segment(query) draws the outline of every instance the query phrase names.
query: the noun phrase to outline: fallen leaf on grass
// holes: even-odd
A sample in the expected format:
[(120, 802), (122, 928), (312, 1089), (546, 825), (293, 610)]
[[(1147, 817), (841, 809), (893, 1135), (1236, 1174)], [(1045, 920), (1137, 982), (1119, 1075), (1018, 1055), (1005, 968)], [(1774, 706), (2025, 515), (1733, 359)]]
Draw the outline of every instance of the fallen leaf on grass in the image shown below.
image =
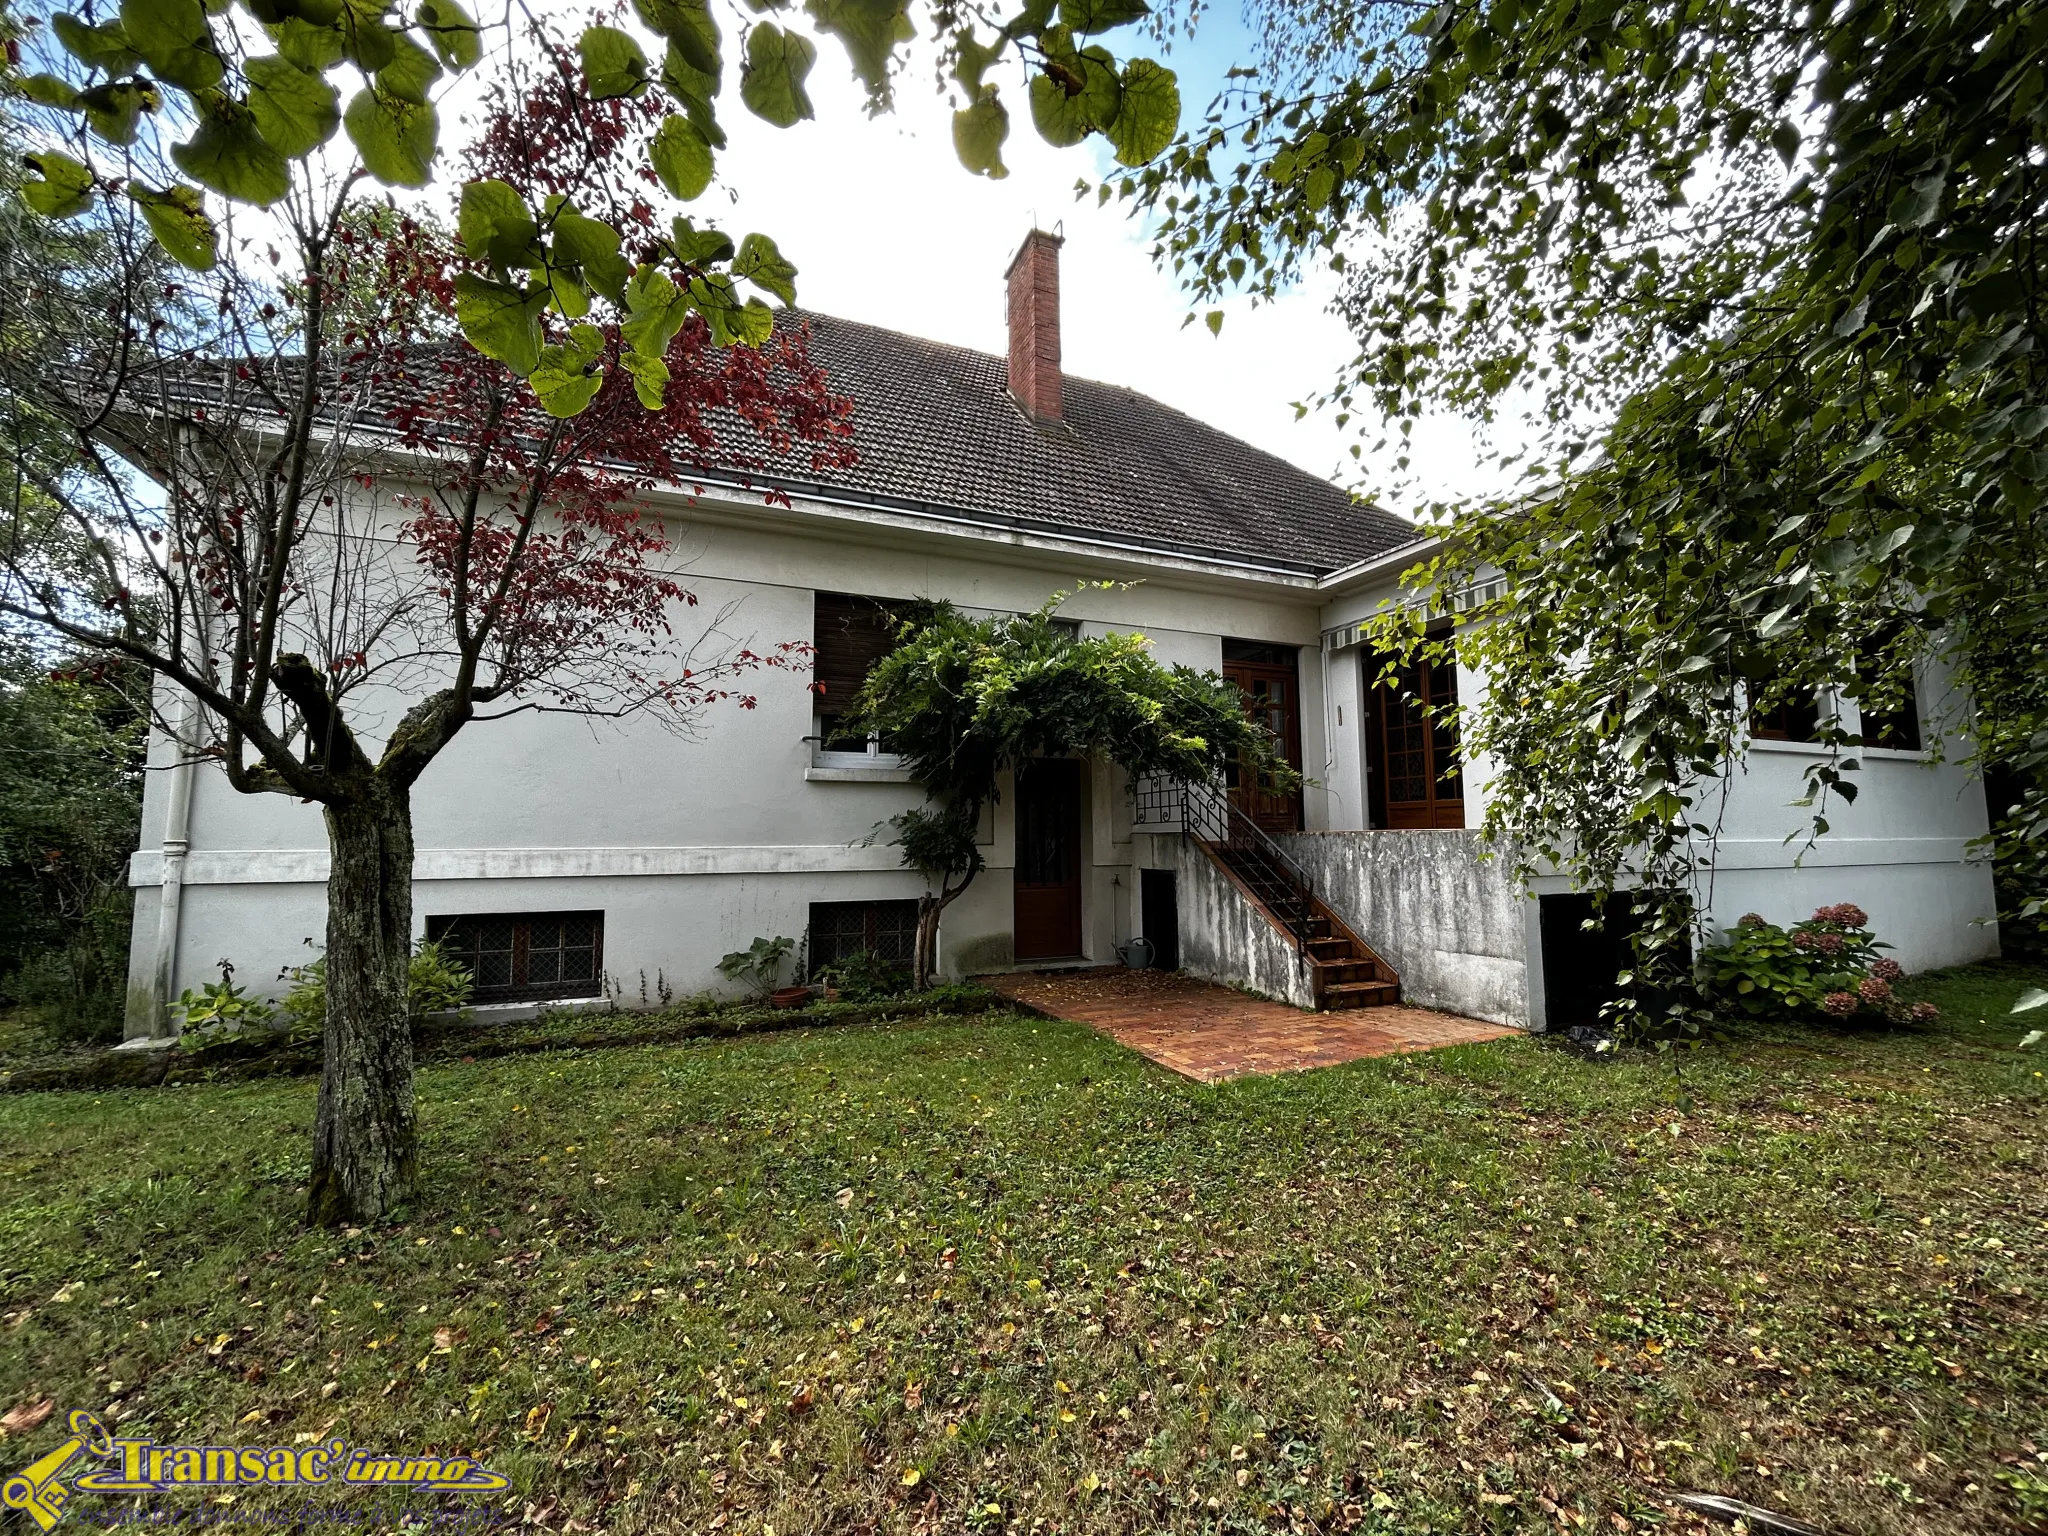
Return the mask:
[(31, 1432), (45, 1422), (55, 1410), (55, 1398), (45, 1398), (39, 1401), (21, 1403), (0, 1417), (0, 1434), (15, 1435)]

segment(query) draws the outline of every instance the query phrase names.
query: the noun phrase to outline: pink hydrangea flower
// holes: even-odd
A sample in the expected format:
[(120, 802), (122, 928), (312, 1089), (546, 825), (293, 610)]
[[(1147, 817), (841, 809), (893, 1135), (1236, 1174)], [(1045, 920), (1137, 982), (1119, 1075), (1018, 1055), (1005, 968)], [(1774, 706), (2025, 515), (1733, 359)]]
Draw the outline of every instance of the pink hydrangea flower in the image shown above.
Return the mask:
[(1797, 948), (1810, 949), (1817, 947), (1817, 937), (1811, 932), (1803, 929), (1794, 933), (1792, 941)]
[(1736, 924), (1737, 927), (1760, 927), (1765, 925), (1765, 921), (1760, 914), (1752, 912), (1739, 917)]
[(1842, 991), (1826, 994), (1821, 1003), (1822, 1010), (1836, 1017), (1846, 1017), (1855, 1013), (1859, 1005), (1857, 996), (1849, 992)]
[(1866, 1002), (1873, 1004), (1880, 1004), (1890, 1001), (1893, 995), (1890, 985), (1885, 981), (1874, 976), (1863, 980), (1858, 989), (1858, 995)]
[(1880, 958), (1872, 966), (1871, 974), (1878, 979), (1888, 982), (1895, 982), (1904, 978), (1905, 974), (1903, 967), (1890, 958)]
[(1830, 932), (1825, 932), (1816, 936), (1815, 944), (1821, 953), (1832, 955), (1841, 953), (1846, 946), (1842, 935)]
[(1918, 1002), (1911, 1007), (1910, 1016), (1914, 1023), (1928, 1023), (1940, 1018), (1940, 1010), (1934, 1004), (1927, 1002)]
[(1868, 917), (1864, 909), (1852, 903), (1842, 903), (1817, 909), (1812, 920), (1853, 928), (1861, 928), (1867, 925)]

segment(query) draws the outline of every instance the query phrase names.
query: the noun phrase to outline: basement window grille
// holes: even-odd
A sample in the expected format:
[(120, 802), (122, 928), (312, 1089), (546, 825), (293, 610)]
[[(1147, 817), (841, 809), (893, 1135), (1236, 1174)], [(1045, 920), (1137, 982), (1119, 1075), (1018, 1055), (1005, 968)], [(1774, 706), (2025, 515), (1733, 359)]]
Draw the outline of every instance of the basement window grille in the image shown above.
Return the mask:
[(473, 914), (432, 916), (427, 919), (427, 937), (441, 945), (452, 961), (468, 970), (476, 983), (471, 1000), (478, 1005), (591, 998), (601, 994), (603, 911), (523, 914)]
[(810, 904), (808, 958), (813, 978), (823, 969), (867, 952), (887, 965), (908, 971), (913, 965), (918, 903), (915, 899), (842, 902), (815, 902)]

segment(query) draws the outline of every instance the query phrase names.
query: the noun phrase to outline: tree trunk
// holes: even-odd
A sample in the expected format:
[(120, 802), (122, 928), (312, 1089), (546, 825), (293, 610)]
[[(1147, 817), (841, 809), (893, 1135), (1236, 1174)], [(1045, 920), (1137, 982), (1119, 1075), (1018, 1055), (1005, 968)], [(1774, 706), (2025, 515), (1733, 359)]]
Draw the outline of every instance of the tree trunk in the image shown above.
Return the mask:
[(936, 941), (939, 917), (943, 903), (928, 891), (919, 897), (917, 926), (914, 941), (913, 974), (913, 989), (920, 992), (929, 989), (935, 963)]
[(920, 896), (913, 959), (913, 986), (916, 991), (929, 990), (937, 964), (937, 944), (941, 916), (945, 908), (961, 895), (973, 881), (975, 872), (970, 870), (959, 886), (949, 888), (942, 882), (937, 895), (928, 892)]
[(324, 1062), (316, 1116), (308, 1221), (319, 1226), (361, 1224), (379, 1220), (412, 1197), (418, 1169), (408, 984), (411, 943), (411, 884), (414, 858), (409, 794), (365, 773), (362, 792), (326, 808), (332, 862), (328, 888)]

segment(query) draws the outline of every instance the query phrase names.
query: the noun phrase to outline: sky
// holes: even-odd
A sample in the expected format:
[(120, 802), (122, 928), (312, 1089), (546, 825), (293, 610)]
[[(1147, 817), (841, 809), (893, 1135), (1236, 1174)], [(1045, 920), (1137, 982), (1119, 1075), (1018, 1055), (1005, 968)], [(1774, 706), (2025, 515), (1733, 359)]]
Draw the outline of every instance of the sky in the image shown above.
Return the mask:
[[(1469, 429), (1461, 422), (1431, 422), (1421, 430), (1412, 470), (1417, 485), (1392, 498), (1392, 454), (1360, 464), (1348, 456), (1360, 429), (1339, 430), (1326, 414), (1297, 421), (1294, 404), (1325, 388), (1354, 350), (1341, 324), (1326, 308), (1335, 280), (1321, 272), (1274, 304), (1228, 301), (1220, 338), (1198, 322), (1184, 327), (1189, 302), (1149, 258), (1147, 231), (1118, 202), (1076, 201), (1075, 182), (1115, 168), (1101, 139), (1061, 151), (1037, 138), (1015, 64), (1000, 78), (1013, 121), (1002, 182), (973, 176), (960, 167), (950, 142), (950, 106), (936, 91), (928, 58), (911, 63), (898, 85), (896, 112), (871, 120), (837, 42), (824, 38), (809, 83), (817, 118), (783, 131), (752, 117), (729, 84), (719, 115), (733, 141), (720, 157), (720, 181), (692, 208), (736, 236), (755, 230), (771, 235), (799, 269), (799, 302), (807, 308), (992, 353), (1006, 350), (1003, 272), (1032, 225), (1062, 233), (1063, 363), (1066, 373), (1135, 388), (1319, 475), (1375, 493), (1394, 511), (1428, 496), (1484, 495), (1503, 486), (1478, 468)], [(1250, 53), (1247, 36), (1227, 14), (1211, 10), (1194, 44), (1180, 43), (1164, 60), (1181, 74), (1184, 122), (1198, 120), (1229, 63)], [(1121, 56), (1157, 50), (1131, 28), (1110, 40)], [(1383, 433), (1372, 421), (1361, 434), (1367, 450)]]

